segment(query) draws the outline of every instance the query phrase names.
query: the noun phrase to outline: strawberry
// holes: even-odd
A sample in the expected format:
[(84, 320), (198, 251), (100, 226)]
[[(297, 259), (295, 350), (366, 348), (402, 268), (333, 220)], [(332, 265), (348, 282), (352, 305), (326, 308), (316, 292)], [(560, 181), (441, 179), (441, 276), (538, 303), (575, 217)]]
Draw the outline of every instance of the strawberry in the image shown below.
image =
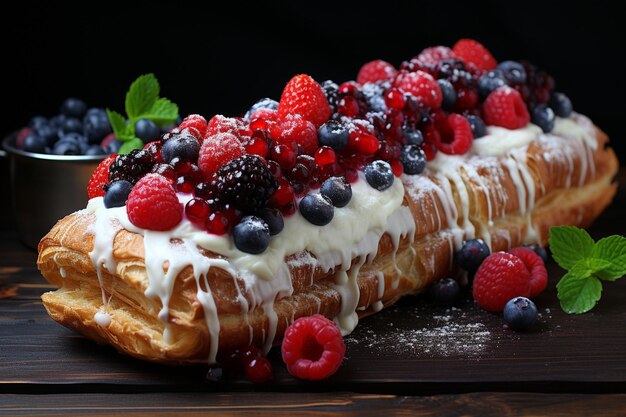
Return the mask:
[(290, 114), (299, 114), (306, 120), (312, 122), (317, 129), (319, 127), (331, 117), (331, 110), (323, 90), (319, 84), (311, 77), (305, 74), (300, 74), (292, 78), (287, 84), (282, 93), (278, 108), (279, 116), (284, 117)]
[(487, 71), (497, 68), (497, 62), (487, 48), (477, 41), (472, 39), (460, 39), (453, 47), (452, 51), (459, 59), (463, 60), (466, 64), (469, 63), (473, 64), (479, 69)]
[(402, 89), (404, 92), (412, 94), (423, 106), (435, 110), (440, 109), (442, 102), (442, 94), (437, 81), (429, 74), (420, 70), (411, 73), (405, 72), (401, 73), (396, 77), (393, 86)]
[(104, 185), (108, 184), (109, 168), (111, 164), (115, 161), (117, 154), (112, 154), (102, 160), (94, 171), (89, 181), (87, 189), (88, 197), (90, 199), (97, 197), (103, 197), (105, 194)]
[(491, 92), (483, 104), (483, 111), (484, 121), (489, 125), (499, 126), (509, 129), (518, 129), (527, 125), (530, 121), (530, 116), (527, 108), (519, 92), (512, 88), (507, 86), (502, 86)]
[(362, 85), (371, 82), (392, 79), (396, 76), (398, 72), (392, 64), (382, 60), (375, 60), (365, 64), (361, 67), (357, 76), (357, 82)]

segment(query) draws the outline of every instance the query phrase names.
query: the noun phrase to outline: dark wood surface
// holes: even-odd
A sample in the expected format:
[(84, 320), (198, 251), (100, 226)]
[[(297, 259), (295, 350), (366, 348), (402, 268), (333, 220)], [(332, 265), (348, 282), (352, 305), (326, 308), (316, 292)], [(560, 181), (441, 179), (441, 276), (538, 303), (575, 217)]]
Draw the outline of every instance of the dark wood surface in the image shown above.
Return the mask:
[[(0, 225), (0, 415), (72, 414), (111, 415), (117, 413), (138, 415), (197, 414), (216, 411), (234, 415), (260, 410), (274, 414), (312, 413), (322, 414), (340, 411), (356, 415), (374, 415), (384, 408), (393, 413), (408, 409), (417, 410), (419, 415), (561, 415), (582, 410), (588, 415), (626, 415), (626, 280), (605, 284), (602, 299), (593, 312), (576, 316), (564, 314), (558, 306), (555, 284), (563, 272), (551, 261), (549, 266), (550, 282), (548, 289), (535, 300), (541, 314), (538, 325), (530, 332), (517, 333), (504, 328), (501, 315), (486, 313), (466, 299), (453, 309), (432, 305), (423, 297), (407, 297), (396, 306), (364, 320), (347, 339), (347, 357), (338, 373), (326, 381), (311, 383), (296, 380), (287, 373), (276, 348), (270, 355), (275, 371), (274, 382), (254, 386), (239, 375), (231, 375), (217, 383), (206, 380), (207, 366), (175, 368), (145, 363), (119, 354), (112, 348), (98, 345), (53, 322), (41, 306), (40, 293), (52, 289), (39, 274), (35, 265), (36, 253), (21, 245), (4, 206)], [(616, 200), (589, 231), (596, 238), (611, 234), (626, 234), (626, 186), (622, 185)], [(626, 170), (620, 172), (621, 185), (626, 183)]]

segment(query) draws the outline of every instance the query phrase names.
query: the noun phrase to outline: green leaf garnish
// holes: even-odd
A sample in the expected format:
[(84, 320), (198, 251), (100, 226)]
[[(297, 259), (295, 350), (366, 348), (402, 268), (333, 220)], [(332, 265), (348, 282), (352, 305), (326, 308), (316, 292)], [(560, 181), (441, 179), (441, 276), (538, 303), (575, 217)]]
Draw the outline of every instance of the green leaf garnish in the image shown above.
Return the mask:
[(144, 146), (143, 141), (135, 136), (134, 123), (140, 119), (147, 119), (151, 120), (160, 127), (166, 126), (174, 122), (179, 117), (179, 110), (177, 105), (166, 98), (159, 98), (160, 86), (154, 74), (150, 73), (138, 77), (131, 85), (126, 95), (125, 104), (126, 117), (119, 113), (107, 109), (107, 114), (114, 133), (117, 139), (124, 142), (118, 153), (121, 154), (126, 154), (135, 149), (140, 149)]
[(604, 238), (596, 242), (582, 229), (571, 226), (550, 227), (549, 245), (554, 259), (560, 266), (568, 271), (557, 284), (557, 293), (562, 309), (567, 313), (583, 313), (592, 309), (600, 299), (602, 291), (602, 281), (614, 281), (626, 275), (626, 237), (615, 235)]

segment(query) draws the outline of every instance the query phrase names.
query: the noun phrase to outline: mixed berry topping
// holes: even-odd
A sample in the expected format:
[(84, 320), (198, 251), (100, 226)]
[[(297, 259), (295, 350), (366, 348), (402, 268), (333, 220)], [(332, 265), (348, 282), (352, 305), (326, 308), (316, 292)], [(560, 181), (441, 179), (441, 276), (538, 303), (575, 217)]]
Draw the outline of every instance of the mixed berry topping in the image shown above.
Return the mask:
[(503, 316), (506, 323), (510, 328), (517, 331), (529, 329), (537, 321), (538, 313), (537, 308), (533, 301), (525, 297), (515, 297), (507, 302), (503, 310)]
[[(499, 63), (485, 47), (475, 40), (461, 39), (452, 48), (438, 46), (426, 49), (397, 68), (383, 60), (370, 61), (359, 70), (356, 80), (339, 84), (329, 80), (319, 83), (307, 74), (296, 75), (286, 84), (279, 101), (269, 98), (260, 99), (239, 117), (190, 115), (161, 135), (159, 126), (149, 118), (134, 121), (134, 134), (146, 144), (144, 148), (106, 160), (95, 172), (89, 187), (89, 197), (104, 196), (107, 208), (125, 205), (133, 223), (157, 230), (168, 230), (176, 225), (175, 220), (185, 218), (208, 233), (233, 236), (235, 246), (244, 252), (261, 253), (284, 227), (285, 218), (299, 213), (307, 222), (320, 227), (331, 222), (335, 211), (352, 203), (352, 185), (362, 178), (374, 189), (383, 192), (393, 186), (395, 176), (421, 174), (436, 154), (463, 155), (471, 149), (474, 140), (488, 134), (486, 124), (515, 130), (526, 126), (531, 120), (547, 133), (554, 128), (555, 116), (566, 117), (572, 113), (572, 104), (566, 96), (554, 90), (554, 79), (528, 62), (504, 61)], [(161, 217), (151, 215), (144, 202), (134, 199), (142, 178), (161, 177), (168, 214), (166, 224), (155, 225)], [(81, 102), (68, 101), (63, 107), (63, 119), (56, 122), (68, 137), (80, 130), (76, 117), (97, 121), (99, 112), (84, 109)], [(464, 248), (458, 256), (461, 266), (475, 271), (482, 260), (470, 254), (465, 260)], [(48, 136), (46, 120), (33, 119), (31, 128), (37, 130), (41, 139)], [(55, 143), (66, 153), (76, 152), (77, 140), (70, 139)], [(22, 137), (29, 147), (45, 146), (31, 138)], [(178, 194), (186, 194), (184, 207), (172, 198)], [(142, 193), (148, 200), (150, 192), (142, 182)]]

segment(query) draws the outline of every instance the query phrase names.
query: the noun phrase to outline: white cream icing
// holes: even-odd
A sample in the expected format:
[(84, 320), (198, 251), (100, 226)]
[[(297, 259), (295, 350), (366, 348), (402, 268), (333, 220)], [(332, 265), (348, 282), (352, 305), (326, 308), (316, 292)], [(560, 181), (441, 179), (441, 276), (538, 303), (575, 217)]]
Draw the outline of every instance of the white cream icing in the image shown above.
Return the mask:
[(493, 126), (487, 126), (487, 135), (480, 138), (475, 139), (472, 144), (471, 153), (481, 156), (502, 156), (511, 150), (522, 147), (529, 144), (538, 138), (542, 131), (541, 128), (530, 123), (523, 128), (512, 130), (501, 127)]

